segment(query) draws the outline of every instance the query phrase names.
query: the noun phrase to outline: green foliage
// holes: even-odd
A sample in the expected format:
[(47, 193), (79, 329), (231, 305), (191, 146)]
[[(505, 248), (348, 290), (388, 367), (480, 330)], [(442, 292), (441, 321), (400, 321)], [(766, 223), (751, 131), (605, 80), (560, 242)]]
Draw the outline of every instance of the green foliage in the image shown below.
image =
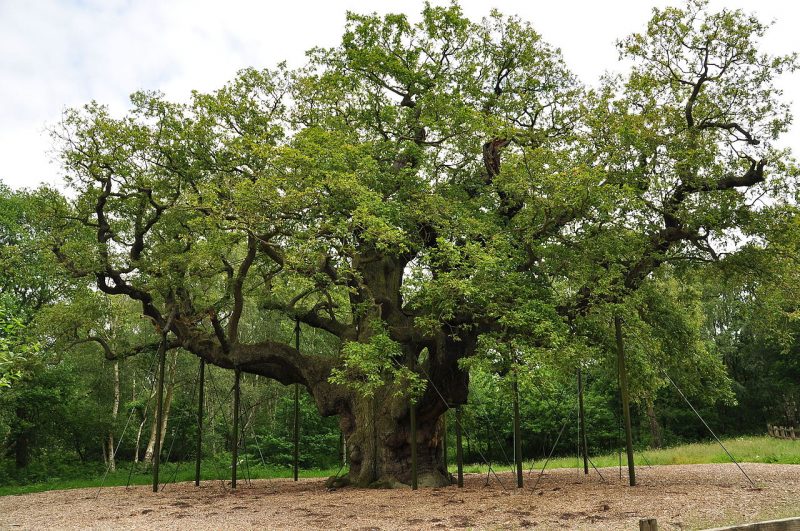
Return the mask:
[(14, 316), (11, 309), (6, 301), (6, 297), (0, 297), (0, 389), (10, 387), (13, 381), (21, 377), (23, 363), (26, 357), (35, 354), (37, 345), (27, 345), (20, 337), (25, 329), (23, 321), (18, 317)]
[(390, 338), (386, 331), (380, 328), (379, 322), (372, 322), (375, 329), (367, 342), (346, 342), (342, 348), (342, 366), (332, 368), (330, 382), (352, 388), (364, 397), (372, 397), (376, 390), (391, 382), (396, 386), (396, 396), (405, 396), (415, 399), (422, 395), (426, 387), (426, 381), (412, 369), (407, 366), (399, 364), (396, 359), (402, 356), (401, 346)]

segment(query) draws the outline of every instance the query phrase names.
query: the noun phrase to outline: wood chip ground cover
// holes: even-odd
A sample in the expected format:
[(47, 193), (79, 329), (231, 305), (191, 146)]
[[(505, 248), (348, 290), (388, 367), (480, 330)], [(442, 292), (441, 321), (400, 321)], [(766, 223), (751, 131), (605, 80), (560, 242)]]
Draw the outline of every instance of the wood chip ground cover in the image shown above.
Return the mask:
[(472, 474), (465, 476), (465, 488), (406, 490), (326, 489), (323, 479), (304, 479), (296, 483), (286, 479), (242, 481), (234, 492), (220, 481), (207, 481), (200, 489), (189, 483), (167, 485), (164, 491), (154, 495), (148, 486), (66, 490), (0, 497), (0, 529), (90, 528), (101, 529), (376, 529), (563, 529), (638, 529), (639, 518), (658, 518), (660, 529), (690, 529), (779, 517), (800, 516), (800, 465), (745, 464), (745, 469), (759, 487), (753, 490), (733, 464), (639, 467), (637, 471), (638, 487), (628, 487), (616, 468), (601, 469), (605, 482), (593, 471), (588, 478), (572, 469), (548, 470), (533, 491), (537, 471), (531, 474), (524, 489), (516, 489), (511, 472), (499, 473), (505, 490), (493, 476), (487, 486), (485, 475)]

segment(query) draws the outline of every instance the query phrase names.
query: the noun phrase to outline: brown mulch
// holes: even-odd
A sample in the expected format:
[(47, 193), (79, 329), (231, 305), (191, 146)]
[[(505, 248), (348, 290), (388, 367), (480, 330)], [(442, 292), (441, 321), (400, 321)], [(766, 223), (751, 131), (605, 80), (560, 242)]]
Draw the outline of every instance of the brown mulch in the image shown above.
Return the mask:
[(614, 467), (601, 469), (605, 482), (593, 470), (588, 478), (569, 469), (548, 470), (534, 491), (536, 472), (527, 477), (524, 489), (517, 489), (511, 472), (500, 473), (505, 490), (493, 476), (486, 486), (486, 475), (465, 475), (465, 488), (374, 490), (350, 488), (327, 490), (322, 479), (305, 479), (296, 483), (283, 479), (241, 482), (235, 491), (218, 481), (207, 481), (200, 489), (189, 483), (167, 485), (165, 491), (155, 494), (146, 486), (94, 489), (52, 491), (25, 495), (0, 497), (0, 529), (86, 528), (111, 529), (254, 529), (450, 529), (455, 528), (510, 529), (530, 528), (637, 529), (639, 518), (658, 518), (659, 529), (683, 529), (800, 515), (800, 465), (746, 464), (745, 469), (759, 487), (753, 490), (733, 464), (640, 467), (637, 471), (638, 486), (630, 489)]

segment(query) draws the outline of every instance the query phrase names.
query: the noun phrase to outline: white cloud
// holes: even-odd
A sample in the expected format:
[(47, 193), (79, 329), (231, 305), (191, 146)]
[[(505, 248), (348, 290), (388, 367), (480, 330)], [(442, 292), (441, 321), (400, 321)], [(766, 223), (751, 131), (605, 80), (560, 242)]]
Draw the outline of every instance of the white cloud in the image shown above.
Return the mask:
[[(49, 163), (50, 139), (43, 130), (56, 122), (65, 107), (80, 105), (94, 99), (119, 112), (127, 107), (128, 94), (139, 89), (161, 90), (173, 99), (185, 99), (192, 89), (210, 91), (230, 79), (238, 69), (248, 66), (266, 67), (286, 58), (293, 65), (302, 63), (305, 50), (315, 45), (332, 46), (337, 42), (343, 28), (345, 11), (400, 11), (413, 14), (420, 12), (422, 0), (385, 0), (379, 3), (365, 0), (271, 2), (240, 0), (226, 2), (179, 0), (175, 1), (39, 0), (0, 0), (0, 179), (15, 187), (58, 182), (58, 167)], [(590, 83), (616, 62), (615, 39), (643, 28), (652, 4), (636, 0), (598, 1), (563, 0), (554, 2), (512, 0), (462, 1), (465, 12), (475, 20), (488, 13), (491, 6), (531, 21), (546, 40), (561, 48), (570, 67)], [(797, 49), (796, 28), (800, 26), (800, 5), (779, 0), (711, 2), (713, 7), (738, 7), (757, 12), (762, 19), (776, 19), (776, 24), (764, 45), (772, 52), (786, 52)], [(797, 74), (784, 83), (789, 99), (800, 99), (800, 79)], [(800, 129), (796, 125), (787, 141), (800, 147)], [(794, 104), (795, 114), (800, 114), (800, 105)], [(663, 0), (655, 1), (659, 7), (668, 4)]]

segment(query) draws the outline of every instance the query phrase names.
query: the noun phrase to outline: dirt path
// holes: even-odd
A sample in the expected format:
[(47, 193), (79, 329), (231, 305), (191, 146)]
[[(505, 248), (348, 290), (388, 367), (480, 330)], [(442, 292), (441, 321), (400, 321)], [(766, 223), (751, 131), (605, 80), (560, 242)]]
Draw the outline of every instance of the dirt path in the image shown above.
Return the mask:
[(464, 528), (516, 529), (523, 528), (638, 529), (638, 518), (657, 517), (660, 529), (682, 529), (800, 514), (800, 465), (747, 464), (745, 468), (760, 488), (751, 489), (734, 465), (706, 465), (643, 467), (636, 471), (640, 485), (632, 489), (619, 480), (618, 469), (600, 469), (607, 481), (603, 483), (594, 471), (588, 479), (570, 469), (547, 471), (534, 492), (535, 472), (522, 490), (515, 489), (512, 475), (506, 472), (499, 475), (508, 490), (504, 490), (495, 479), (485, 487), (486, 475), (467, 475), (464, 489), (455, 488), (391, 491), (347, 489), (328, 491), (322, 479), (307, 479), (296, 483), (285, 479), (242, 482), (236, 491), (210, 481), (199, 489), (188, 483), (167, 486), (164, 492), (153, 494), (149, 487), (113, 488), (85, 489), (0, 497), (0, 529), (84, 528), (113, 529), (239, 529), (260, 528), (283, 529), (419, 529)]

